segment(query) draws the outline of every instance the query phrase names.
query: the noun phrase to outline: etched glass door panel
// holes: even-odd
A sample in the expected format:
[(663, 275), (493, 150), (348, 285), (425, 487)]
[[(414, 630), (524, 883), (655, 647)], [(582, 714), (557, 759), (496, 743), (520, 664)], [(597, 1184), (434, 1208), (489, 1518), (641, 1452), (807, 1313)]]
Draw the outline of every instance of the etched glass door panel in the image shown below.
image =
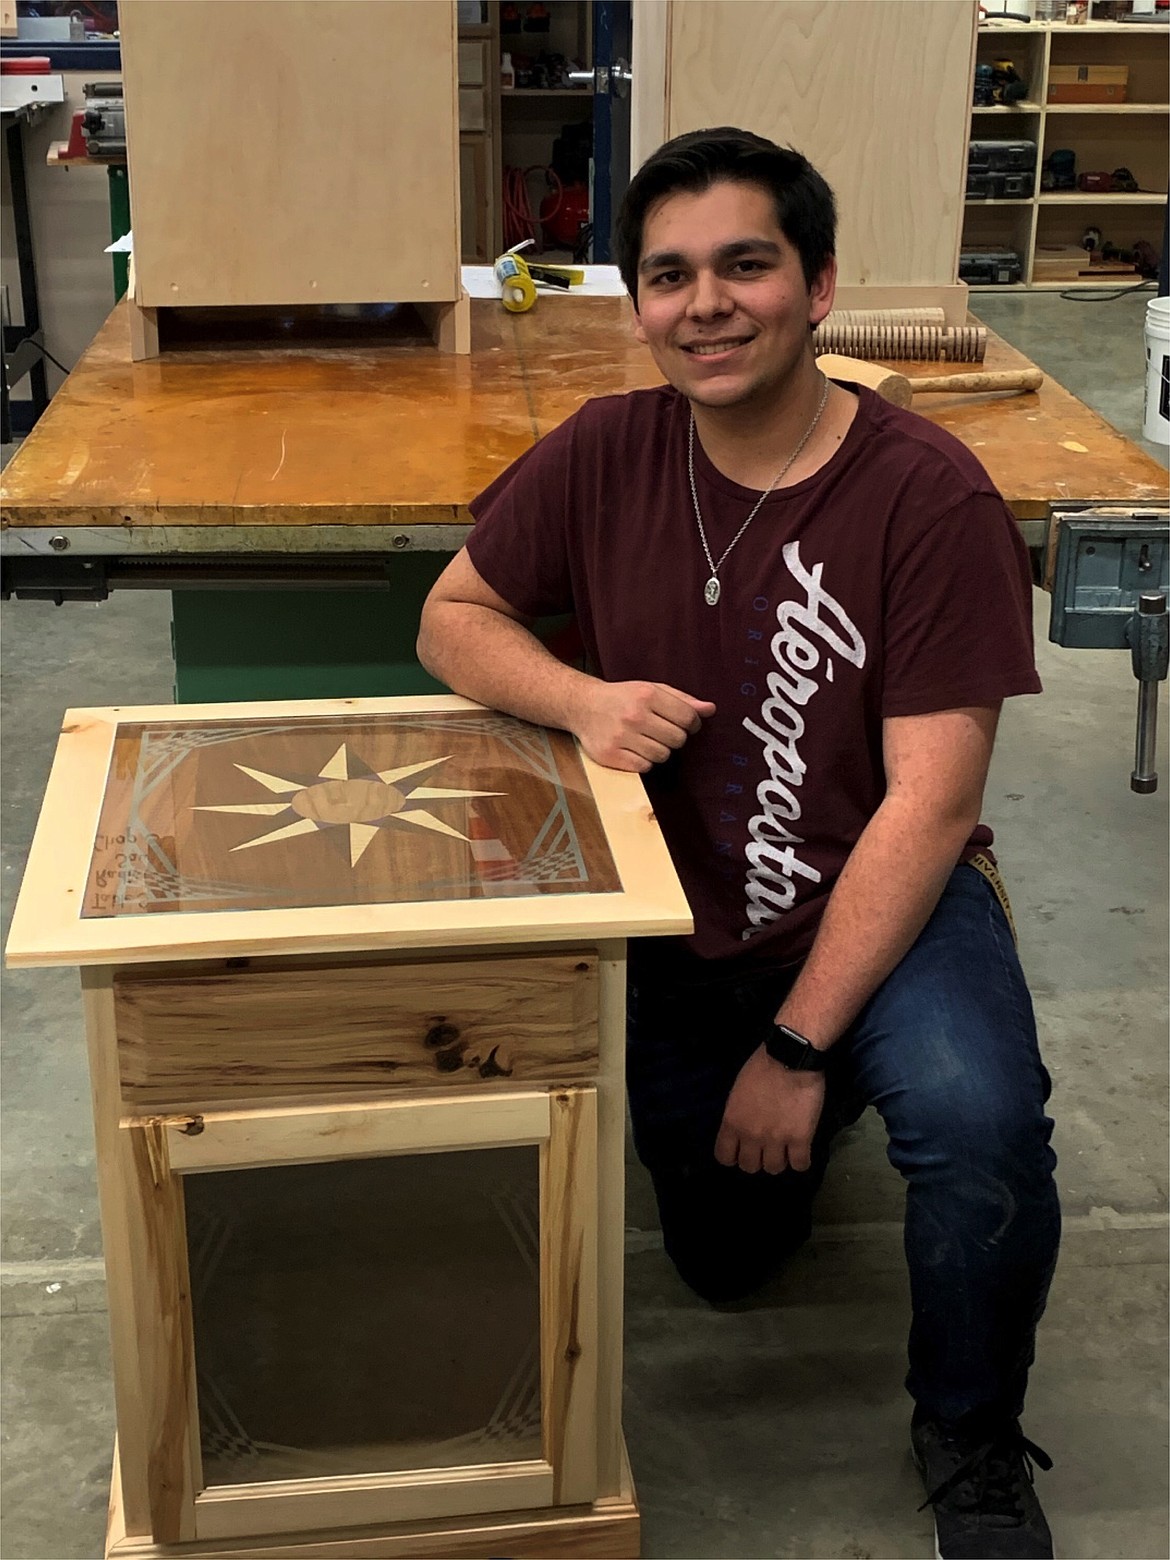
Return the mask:
[(204, 1486), (501, 1463), (541, 1457), (539, 1232), (539, 1148), (529, 1145), (191, 1174), (184, 1180)]

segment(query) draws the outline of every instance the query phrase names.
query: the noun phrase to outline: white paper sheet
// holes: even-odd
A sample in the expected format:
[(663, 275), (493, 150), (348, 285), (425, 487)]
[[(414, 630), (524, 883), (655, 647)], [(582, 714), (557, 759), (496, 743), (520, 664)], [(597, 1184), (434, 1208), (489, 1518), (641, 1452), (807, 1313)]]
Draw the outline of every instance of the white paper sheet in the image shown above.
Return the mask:
[[(553, 287), (538, 287), (539, 298), (596, 296), (624, 296), (626, 291), (617, 267), (610, 265), (588, 265), (581, 268), (585, 273), (584, 284), (573, 286), (566, 291)], [(463, 266), (462, 271), (463, 286), (471, 297), (499, 299), (500, 287), (490, 266)], [(540, 256), (532, 255), (532, 263), (540, 265)]]

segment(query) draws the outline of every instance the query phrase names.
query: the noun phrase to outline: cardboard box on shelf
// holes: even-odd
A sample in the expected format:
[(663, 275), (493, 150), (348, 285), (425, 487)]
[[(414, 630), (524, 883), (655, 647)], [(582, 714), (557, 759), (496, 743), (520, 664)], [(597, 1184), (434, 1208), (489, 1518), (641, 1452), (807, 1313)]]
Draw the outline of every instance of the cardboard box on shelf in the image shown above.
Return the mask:
[(1065, 282), (1082, 281), (1096, 277), (1133, 276), (1139, 274), (1132, 262), (1094, 260), (1089, 252), (1079, 245), (1043, 245), (1037, 244), (1033, 258), (1032, 281), (1037, 282)]
[(1126, 65), (1054, 65), (1049, 68), (1047, 101), (1054, 104), (1069, 103), (1105, 104), (1127, 102), (1129, 70)]

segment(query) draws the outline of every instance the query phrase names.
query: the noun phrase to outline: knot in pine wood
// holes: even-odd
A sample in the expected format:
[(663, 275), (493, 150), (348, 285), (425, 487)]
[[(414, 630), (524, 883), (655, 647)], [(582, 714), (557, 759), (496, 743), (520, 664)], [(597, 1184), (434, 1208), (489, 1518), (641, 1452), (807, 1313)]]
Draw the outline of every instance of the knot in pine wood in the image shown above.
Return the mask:
[(493, 1046), (487, 1058), (478, 1065), (479, 1076), (485, 1080), (494, 1077), (510, 1077), (513, 1072), (512, 1066), (506, 1065), (507, 1057), (500, 1057), (500, 1046)]
[(460, 1030), (440, 1017), (427, 1032), (424, 1038), (424, 1043), (427, 1048), (434, 1049), (447, 1047), (460, 1039)]

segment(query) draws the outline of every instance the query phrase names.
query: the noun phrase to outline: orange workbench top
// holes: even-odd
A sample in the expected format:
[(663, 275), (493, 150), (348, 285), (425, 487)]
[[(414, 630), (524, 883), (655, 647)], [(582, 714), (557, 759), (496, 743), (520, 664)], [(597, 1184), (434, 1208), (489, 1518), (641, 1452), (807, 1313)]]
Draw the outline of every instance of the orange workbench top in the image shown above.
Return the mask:
[[(633, 340), (625, 299), (543, 299), (527, 315), (509, 316), (489, 301), (474, 306), (472, 355), (447, 357), (403, 331), (372, 344), (350, 337), (306, 347), (276, 339), (264, 347), (201, 346), (140, 363), (131, 362), (127, 309), (118, 305), (4, 473), (1, 520), (5, 527), (297, 526), (467, 524), (469, 501), (508, 464), (588, 398), (661, 382), (648, 351)], [(921, 396), (914, 406), (975, 450), (1020, 520), (1041, 519), (1058, 500), (1147, 502), (1165, 494), (1165, 473), (1159, 464), (1060, 386), (1047, 379), (1039, 393)], [(990, 332), (986, 369), (1031, 367), (1024, 356)], [(911, 377), (947, 372), (949, 364), (891, 364)]]

